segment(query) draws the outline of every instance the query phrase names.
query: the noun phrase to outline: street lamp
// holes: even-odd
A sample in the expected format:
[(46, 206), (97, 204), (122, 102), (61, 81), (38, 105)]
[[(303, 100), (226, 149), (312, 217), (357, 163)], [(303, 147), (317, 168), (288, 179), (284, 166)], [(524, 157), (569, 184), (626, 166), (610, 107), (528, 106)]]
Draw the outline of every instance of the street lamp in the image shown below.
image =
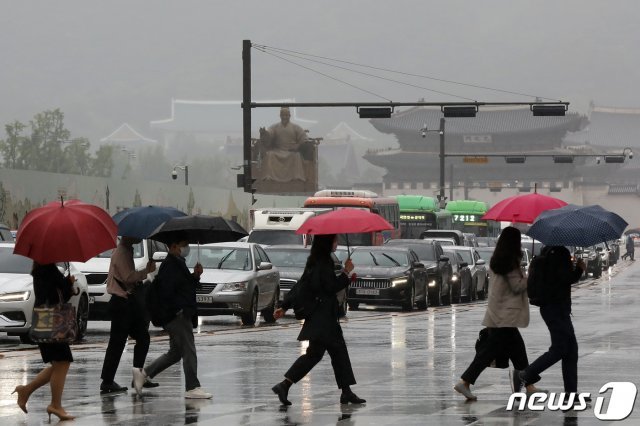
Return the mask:
[(184, 171), (185, 181), (185, 185), (188, 186), (188, 165), (175, 165), (172, 170), (171, 175), (173, 180), (176, 180), (178, 176), (177, 169), (182, 170)]
[[(444, 208), (446, 206), (445, 185), (445, 119), (443, 116), (440, 120), (440, 126), (438, 130), (429, 130), (425, 123), (423, 127), (420, 131), (423, 138), (425, 138), (427, 132), (433, 132), (437, 131), (440, 136), (439, 166), (440, 178), (439, 187), (440, 185), (439, 193), (437, 196), (439, 202), (440, 208)], [(461, 117), (464, 115), (453, 115), (452, 116)]]

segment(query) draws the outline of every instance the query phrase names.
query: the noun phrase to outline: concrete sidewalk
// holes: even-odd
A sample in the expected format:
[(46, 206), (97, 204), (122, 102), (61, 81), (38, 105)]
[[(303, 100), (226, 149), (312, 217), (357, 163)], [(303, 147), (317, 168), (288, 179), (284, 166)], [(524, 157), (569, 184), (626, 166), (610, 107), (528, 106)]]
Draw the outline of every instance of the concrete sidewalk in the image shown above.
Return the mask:
[[(451, 388), (473, 358), (475, 342), (486, 307), (484, 303), (431, 308), (426, 312), (399, 313), (388, 310), (352, 311), (343, 326), (358, 384), (352, 389), (368, 403), (362, 406), (341, 406), (328, 355), (304, 380), (292, 387), (289, 396), (293, 406), (282, 407), (270, 389), (306, 347), (295, 339), (299, 330), (298, 323), (250, 328), (231, 327), (201, 332), (196, 338), (199, 360), (199, 376), (203, 387), (214, 394), (213, 400), (197, 401), (185, 400), (181, 365), (176, 365), (157, 377), (160, 387), (144, 392), (140, 399), (133, 390), (117, 396), (103, 397), (99, 395), (100, 374), (106, 342), (72, 346), (75, 360), (71, 367), (64, 394), (64, 405), (68, 412), (77, 416), (76, 425), (126, 424), (171, 425), (177, 424), (256, 425), (328, 424), (349, 425), (468, 425), (564, 425), (568, 424), (595, 425), (608, 424), (595, 418), (593, 406), (582, 412), (561, 412), (541, 411), (507, 412), (505, 408), (510, 394), (508, 371), (490, 368), (482, 374), (474, 388), (479, 401), (468, 403)], [(637, 313), (640, 300), (640, 262), (622, 261), (614, 270), (614, 276), (581, 282), (574, 290), (574, 323), (580, 347), (579, 392), (590, 392), (594, 400), (604, 383), (631, 381), (638, 387), (640, 366), (640, 319)], [(0, 425), (35, 425), (48, 421), (45, 412), (50, 396), (49, 388), (39, 389), (28, 402), (29, 414), (22, 413), (15, 403), (14, 387), (33, 378), (43, 366), (37, 350), (3, 352), (0, 382)], [(549, 346), (548, 332), (535, 306), (531, 308), (531, 326), (522, 330), (531, 362)], [(561, 367), (557, 365), (544, 373), (540, 387), (556, 393), (562, 391)], [(129, 387), (131, 380), (131, 346), (127, 346), (116, 381)], [(148, 360), (154, 359), (168, 348), (166, 336), (153, 338)], [(610, 424), (640, 425), (640, 410), (636, 410), (624, 421)]]

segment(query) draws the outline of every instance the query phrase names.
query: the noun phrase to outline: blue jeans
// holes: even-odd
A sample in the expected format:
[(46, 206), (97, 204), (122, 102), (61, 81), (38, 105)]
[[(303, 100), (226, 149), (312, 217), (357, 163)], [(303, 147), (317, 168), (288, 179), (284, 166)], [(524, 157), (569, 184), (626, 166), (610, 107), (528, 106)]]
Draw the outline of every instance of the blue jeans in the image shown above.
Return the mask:
[(574, 330), (570, 316), (572, 307), (568, 304), (548, 304), (540, 307), (540, 313), (549, 330), (551, 339), (551, 345), (548, 351), (540, 356), (525, 369), (524, 374), (525, 380), (530, 377), (538, 375), (559, 361), (562, 361), (562, 372), (565, 392), (577, 392), (577, 385), (578, 345)]
[(152, 378), (169, 367), (178, 362), (182, 359), (185, 379), (185, 387), (187, 391), (200, 387), (200, 383), (197, 377), (197, 357), (195, 343), (191, 318), (179, 313), (175, 318), (163, 327), (168, 333), (170, 337), (169, 346), (169, 351), (158, 358), (144, 369), (147, 375)]

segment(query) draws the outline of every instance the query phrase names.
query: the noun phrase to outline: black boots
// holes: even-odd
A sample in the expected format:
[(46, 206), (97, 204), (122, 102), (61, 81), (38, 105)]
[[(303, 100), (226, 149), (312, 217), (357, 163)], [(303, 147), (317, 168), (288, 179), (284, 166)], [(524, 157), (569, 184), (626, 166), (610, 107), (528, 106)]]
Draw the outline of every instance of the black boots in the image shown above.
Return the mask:
[(342, 389), (342, 393), (340, 399), (340, 403), (343, 404), (362, 404), (366, 403), (366, 400), (358, 397), (353, 391), (351, 391), (350, 387), (345, 387)]
[(289, 389), (292, 383), (287, 380), (285, 380), (272, 387), (272, 391), (277, 395), (282, 405), (293, 405), (287, 398)]

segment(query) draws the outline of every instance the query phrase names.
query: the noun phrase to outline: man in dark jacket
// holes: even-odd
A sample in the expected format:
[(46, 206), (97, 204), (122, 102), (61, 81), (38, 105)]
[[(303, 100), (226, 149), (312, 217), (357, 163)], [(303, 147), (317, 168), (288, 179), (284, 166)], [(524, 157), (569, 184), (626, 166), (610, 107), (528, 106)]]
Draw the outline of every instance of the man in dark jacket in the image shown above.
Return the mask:
[(170, 347), (168, 352), (158, 358), (145, 368), (138, 370), (134, 370), (134, 386), (139, 395), (147, 377), (152, 378), (169, 367), (182, 359), (185, 378), (185, 399), (211, 399), (212, 395), (201, 388), (197, 375), (197, 356), (193, 333), (194, 321), (197, 325), (196, 291), (203, 268), (198, 262), (195, 266), (193, 274), (189, 271), (185, 259), (189, 253), (189, 247), (186, 235), (177, 232), (168, 245), (169, 252), (159, 269), (157, 277), (160, 284), (160, 295), (169, 310), (173, 318), (163, 327), (170, 335)]
[(578, 345), (571, 319), (571, 285), (579, 280), (586, 267), (581, 258), (574, 269), (569, 250), (562, 246), (549, 246), (544, 249), (542, 254), (547, 259), (538, 267), (544, 267), (546, 271), (545, 279), (552, 280), (545, 287), (545, 294), (540, 303), (540, 313), (550, 332), (551, 344), (549, 350), (534, 361), (524, 370), (520, 372), (520, 378), (523, 383), (528, 383), (557, 362), (562, 360), (562, 371), (565, 393), (577, 392), (577, 383)]

